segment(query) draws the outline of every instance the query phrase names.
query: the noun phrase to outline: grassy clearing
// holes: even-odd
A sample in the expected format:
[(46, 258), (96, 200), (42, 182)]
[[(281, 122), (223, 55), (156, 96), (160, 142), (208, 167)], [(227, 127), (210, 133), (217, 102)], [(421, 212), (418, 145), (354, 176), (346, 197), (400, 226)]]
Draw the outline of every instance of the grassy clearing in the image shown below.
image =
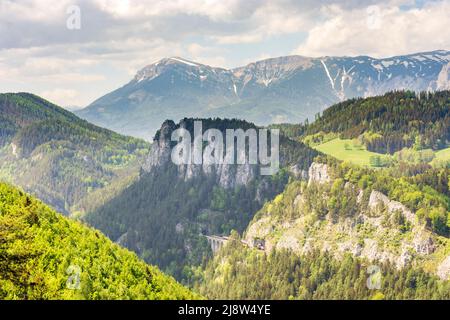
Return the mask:
[(432, 161), (431, 163), (432, 165), (436, 165), (450, 162), (450, 147), (448, 147), (448, 148), (440, 150), (436, 152), (435, 153), (435, 157)]
[(443, 149), (436, 152), (435, 155), (436, 156), (435, 159), (439, 161), (450, 161), (450, 146), (449, 148)]

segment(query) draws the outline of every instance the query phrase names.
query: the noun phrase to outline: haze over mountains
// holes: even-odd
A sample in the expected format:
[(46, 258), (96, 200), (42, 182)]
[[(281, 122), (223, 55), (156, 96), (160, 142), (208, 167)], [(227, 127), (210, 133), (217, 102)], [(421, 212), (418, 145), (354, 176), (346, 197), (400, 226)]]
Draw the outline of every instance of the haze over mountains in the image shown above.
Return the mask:
[(126, 134), (144, 138), (150, 140), (163, 121), (167, 119), (179, 120), (184, 117), (220, 117), (245, 119), (260, 125), (285, 122), (294, 123), (313, 119), (315, 115), (334, 103), (358, 96), (365, 97), (377, 95), (393, 90), (407, 89), (416, 91), (450, 89), (449, 71), (450, 67), (450, 51), (440, 50), (381, 59), (377, 59), (366, 56), (350, 57), (328, 57), (314, 58), (299, 56), (288, 56), (259, 61), (234, 69), (217, 68), (175, 57), (166, 58), (145, 67), (126, 85), (98, 99), (84, 109), (76, 112), (80, 116), (98, 125)]

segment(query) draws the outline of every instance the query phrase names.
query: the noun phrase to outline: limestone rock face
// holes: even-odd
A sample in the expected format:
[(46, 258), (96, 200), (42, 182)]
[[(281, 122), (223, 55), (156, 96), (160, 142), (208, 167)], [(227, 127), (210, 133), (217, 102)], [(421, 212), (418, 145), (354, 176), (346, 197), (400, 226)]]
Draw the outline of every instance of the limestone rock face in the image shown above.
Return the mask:
[(19, 152), (17, 145), (15, 143), (11, 143), (12, 153), (18, 160), (20, 157), (19, 153), (18, 150)]
[(302, 180), (307, 180), (308, 178), (308, 171), (304, 170), (302, 170), (298, 164), (297, 164), (290, 167), (289, 170), (294, 176), (295, 177)]
[[(350, 217), (335, 219), (330, 213), (318, 221), (314, 211), (324, 209), (314, 201), (302, 187), (298, 187), (295, 193), (289, 194), (290, 203), (283, 203), (283, 206), (297, 213), (291, 220), (287, 220), (282, 214), (272, 214), (270, 206), (265, 207), (258, 218), (250, 224), (245, 234), (245, 239), (250, 243), (256, 239), (260, 239), (265, 242), (265, 251), (284, 249), (289, 249), (298, 254), (304, 254), (313, 250), (327, 251), (339, 259), (348, 253), (356, 257), (364, 258), (374, 264), (388, 262), (399, 269), (429, 264), (434, 266), (428, 270), (443, 279), (450, 279), (450, 259), (443, 243), (423, 223), (418, 220), (413, 212), (400, 202), (392, 200), (384, 194), (376, 190), (361, 190), (354, 184), (346, 182), (342, 191), (355, 198), (356, 209), (355, 214)], [(333, 182), (326, 164), (313, 163), (308, 171), (309, 179), (307, 188), (313, 187), (313, 183), (322, 185), (320, 196), (327, 198)], [(394, 217), (400, 213), (408, 224), (407, 230), (403, 229), (395, 222)], [(364, 199), (366, 191), (369, 196), (368, 201)], [(444, 251), (446, 258), (441, 259)]]
[(419, 231), (421, 232), (417, 232), (414, 238), (413, 242), (414, 248), (417, 253), (421, 255), (428, 255), (434, 252), (435, 248), (434, 242), (431, 236), (425, 232), (423, 231)]
[(376, 210), (381, 205), (385, 205), (390, 201), (388, 197), (382, 193), (378, 191), (373, 190), (370, 195), (369, 201), (368, 205), (370, 209)]
[[(237, 186), (246, 186), (259, 175), (259, 165), (248, 164), (248, 158), (245, 164), (213, 164), (203, 161), (203, 164), (182, 164), (177, 166), (178, 173), (178, 177), (186, 181), (199, 176), (204, 175), (208, 177), (215, 177), (219, 185), (224, 188), (233, 188)], [(143, 171), (148, 173), (155, 169), (161, 168), (171, 163), (171, 159), (172, 147), (177, 143), (171, 141), (172, 132), (178, 128), (172, 120), (168, 120), (163, 123), (161, 128), (155, 136), (150, 152), (142, 168)], [(185, 123), (181, 121), (179, 127), (184, 127)]]
[(380, 211), (380, 209), (386, 209), (388, 213), (400, 212), (405, 218), (409, 222), (413, 225), (417, 224), (416, 223), (416, 216), (405, 206), (399, 202), (391, 200), (385, 195), (379, 191), (373, 190), (370, 195), (368, 206), (370, 210), (375, 211)]
[(159, 136), (155, 136), (150, 152), (142, 168), (146, 172), (150, 172), (153, 168), (157, 167), (161, 167), (165, 165), (170, 161), (171, 151), (171, 135), (175, 127), (175, 123), (170, 120), (166, 120), (163, 124), (159, 132)]

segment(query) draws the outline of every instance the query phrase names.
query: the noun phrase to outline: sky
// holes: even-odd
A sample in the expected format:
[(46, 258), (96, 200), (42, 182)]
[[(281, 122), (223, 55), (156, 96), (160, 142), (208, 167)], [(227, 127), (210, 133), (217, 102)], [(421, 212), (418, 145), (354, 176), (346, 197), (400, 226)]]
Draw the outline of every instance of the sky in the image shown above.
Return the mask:
[(265, 58), (295, 54), (314, 57), (367, 55), (378, 58), (439, 49), (450, 50), (450, 0), (367, 0), (306, 0), (302, 1), (282, 0), (106, 0), (0, 0), (0, 92), (32, 92), (64, 107), (84, 107), (101, 96), (129, 82), (138, 70), (165, 57), (176, 56), (217, 67), (232, 68)]

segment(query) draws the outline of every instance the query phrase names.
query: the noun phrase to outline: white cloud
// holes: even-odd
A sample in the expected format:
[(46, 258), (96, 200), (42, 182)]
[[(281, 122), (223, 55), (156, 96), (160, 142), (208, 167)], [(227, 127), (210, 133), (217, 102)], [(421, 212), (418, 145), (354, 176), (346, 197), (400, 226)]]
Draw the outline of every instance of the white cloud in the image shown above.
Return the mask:
[(293, 53), (312, 56), (335, 55), (356, 55), (365, 54), (377, 57), (383, 57), (416, 52), (450, 48), (450, 1), (441, 1), (427, 4), (423, 7), (406, 10), (402, 10), (398, 7), (388, 6), (377, 6), (375, 11), (364, 8), (346, 11), (336, 7), (327, 13), (328, 17), (324, 23), (311, 29), (305, 42), (298, 47)]
[(56, 89), (48, 90), (44, 91), (40, 93), (40, 96), (56, 104), (63, 106), (76, 106), (77, 102), (76, 98), (79, 94), (76, 90), (70, 89), (54, 88)]
[[(229, 0), (62, 0), (58, 1), (42, 0), (0, 0), (0, 88), (5, 91), (22, 90), (48, 94), (65, 105), (85, 105), (101, 95), (124, 84), (141, 68), (166, 56), (182, 56), (195, 61), (218, 67), (233, 67), (275, 54), (282, 55), (293, 53), (316, 56), (327, 55), (351, 55), (368, 54), (377, 56), (390, 55), (450, 47), (450, 25), (448, 16), (450, 0), (438, 1), (431, 0), (422, 7), (416, 8), (415, 0), (392, 0), (387, 3), (380, 0), (302, 0)], [(82, 30), (67, 30), (66, 25), (67, 14), (66, 10), (69, 5), (78, 5), (81, 9)], [(302, 39), (307, 35), (305, 42), (276, 47), (278, 36), (295, 35), (291, 38)], [(299, 46), (294, 52), (284, 52), (282, 48)], [(380, 11), (367, 11), (369, 7), (375, 5)], [(400, 10), (400, 5), (410, 8)]]

